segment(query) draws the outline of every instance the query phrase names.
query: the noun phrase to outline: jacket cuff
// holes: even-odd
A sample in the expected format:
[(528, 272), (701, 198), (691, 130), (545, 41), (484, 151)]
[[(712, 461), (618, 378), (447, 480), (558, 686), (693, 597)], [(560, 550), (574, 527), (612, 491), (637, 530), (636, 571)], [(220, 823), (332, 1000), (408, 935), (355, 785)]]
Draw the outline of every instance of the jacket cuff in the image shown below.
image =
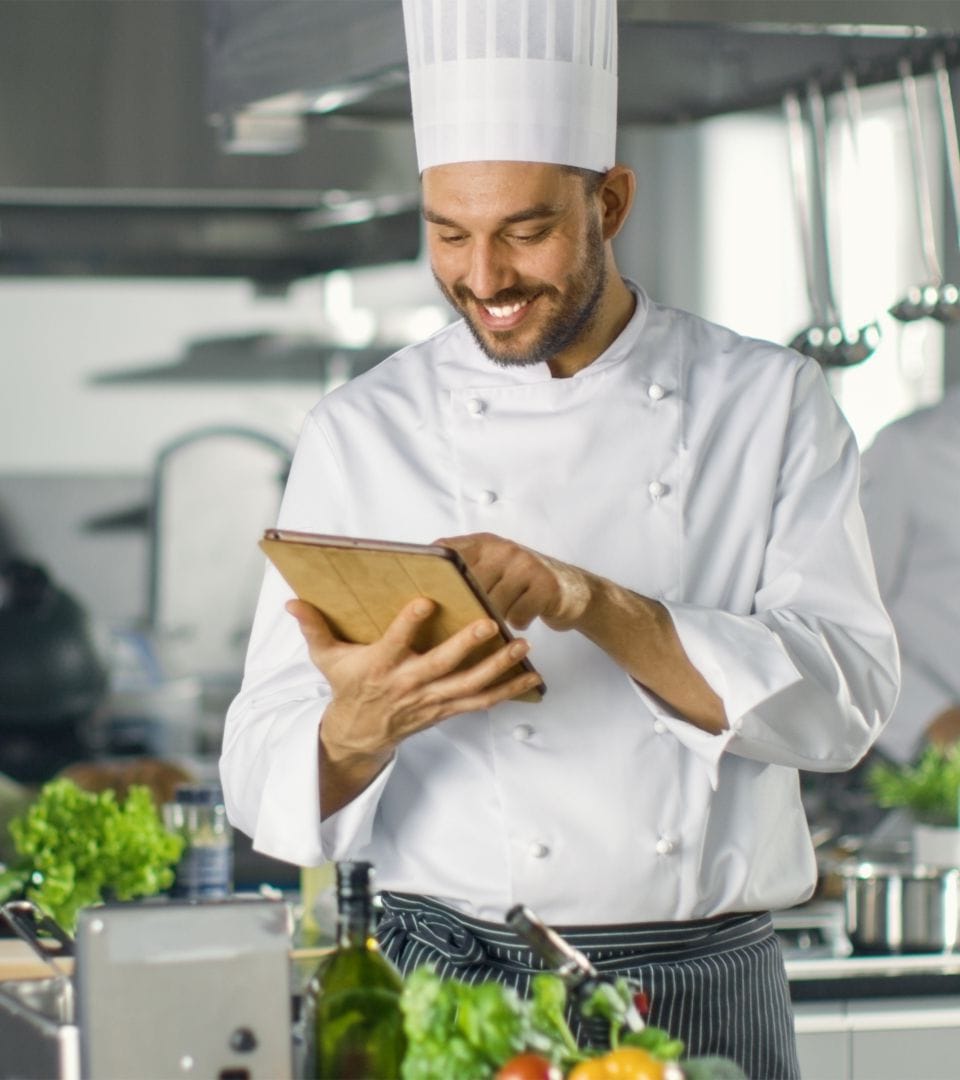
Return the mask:
[(751, 618), (693, 606), (662, 601), (670, 614), (687, 657), (723, 702), (728, 722), (728, 730), (715, 734), (703, 731), (685, 719), (657, 696), (635, 683), (636, 690), (657, 718), (663, 721), (677, 740), (702, 763), (712, 788), (717, 790), (721, 756), (741, 727), (744, 716), (764, 701), (801, 680), (801, 675), (769, 628)]

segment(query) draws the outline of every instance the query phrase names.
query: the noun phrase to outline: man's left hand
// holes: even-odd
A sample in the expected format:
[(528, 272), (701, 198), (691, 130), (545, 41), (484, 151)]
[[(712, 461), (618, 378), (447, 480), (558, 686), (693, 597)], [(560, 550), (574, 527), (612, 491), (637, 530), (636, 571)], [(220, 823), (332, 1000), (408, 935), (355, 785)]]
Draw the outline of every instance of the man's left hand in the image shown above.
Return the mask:
[(686, 655), (670, 614), (664, 605), (605, 578), (493, 534), (476, 533), (435, 541), (458, 552), (506, 622), (516, 629), (526, 629), (536, 617), (556, 631), (576, 630), (602, 649), (631, 678), (654, 693), (688, 721), (703, 730), (717, 734), (728, 726), (723, 702)]

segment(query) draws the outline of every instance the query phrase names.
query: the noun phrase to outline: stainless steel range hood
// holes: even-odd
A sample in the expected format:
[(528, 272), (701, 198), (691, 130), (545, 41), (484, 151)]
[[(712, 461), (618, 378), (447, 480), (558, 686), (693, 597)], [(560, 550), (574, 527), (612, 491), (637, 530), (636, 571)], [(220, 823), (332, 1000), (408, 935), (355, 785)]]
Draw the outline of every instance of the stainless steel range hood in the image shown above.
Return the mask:
[[(415, 258), (420, 245), (415, 154), (410, 124), (400, 0), (4, 0), (0, 5), (0, 274), (72, 274), (246, 277), (271, 287), (326, 270)], [(921, 0), (620, 0), (620, 111), (623, 124), (673, 124), (741, 109), (778, 105), (784, 91), (815, 77), (829, 93), (849, 67), (862, 85), (892, 80), (903, 54), (922, 72), (935, 48), (944, 49), (952, 66), (960, 61), (960, 3)]]
[[(300, 152), (279, 157), (227, 154), (220, 144), (228, 136), (210, 124), (204, 102), (205, 8), (201, 0), (44, 0), (5, 0), (0, 5), (0, 275), (70, 274), (247, 277), (270, 287), (331, 269), (415, 258), (421, 247), (415, 157), (410, 135), (401, 128), (325, 125), (321, 138), (309, 133)], [(278, 119), (273, 126), (298, 127), (301, 121)]]
[[(897, 59), (908, 54), (922, 71), (935, 48), (942, 47), (957, 61), (960, 5), (946, 0), (619, 0), (619, 107), (621, 123), (665, 124), (683, 122), (743, 109), (779, 104), (785, 91), (816, 77), (827, 92), (841, 87), (843, 70), (853, 69), (862, 85), (895, 79)], [(222, 119), (288, 111), (310, 115), (337, 109), (339, 115), (365, 121), (403, 121), (409, 115), (401, 0), (208, 0), (208, 107)]]

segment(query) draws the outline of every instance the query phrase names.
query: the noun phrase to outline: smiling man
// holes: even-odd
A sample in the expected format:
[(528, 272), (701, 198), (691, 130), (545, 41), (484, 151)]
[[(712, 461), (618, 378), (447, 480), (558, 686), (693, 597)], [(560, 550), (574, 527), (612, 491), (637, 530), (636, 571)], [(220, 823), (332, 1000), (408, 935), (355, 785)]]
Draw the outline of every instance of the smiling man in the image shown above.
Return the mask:
[(608, 243), (618, 232), (632, 201), (635, 181), (631, 170), (616, 166), (604, 174), (551, 165), (513, 162), (481, 162), (431, 167), (423, 176), (424, 217), (434, 277), (447, 300), (463, 315), (478, 345), (495, 362), (506, 365), (546, 363), (555, 376), (569, 376), (596, 358), (626, 325), (636, 302), (618, 273)]
[[(415, 126), (430, 260), (439, 287), (462, 318), (322, 399), (305, 421), (279, 518), (288, 529), (448, 545), (460, 552), (502, 616), (524, 636), (485, 659), (470, 659), (495, 626), (481, 619), (422, 655), (411, 646), (433, 603), (415, 598), (371, 646), (340, 642), (317, 610), (297, 600), (268, 567), (255, 619), (244, 682), (227, 718), (221, 770), (230, 817), (262, 851), (304, 865), (349, 858), (372, 860), (383, 892), (382, 946), (404, 973), (425, 962), (472, 981), (495, 977), (526, 993), (538, 963), (503, 920), (512, 904), (528, 904), (603, 968), (636, 979), (650, 999), (650, 1020), (686, 1042), (688, 1054), (723, 1054), (764, 1080), (798, 1076), (788, 987), (769, 912), (809, 898), (818, 873), (799, 791), (798, 770), (841, 771), (856, 763), (876, 738), (897, 696), (898, 664), (893, 632), (879, 600), (859, 503), (857, 447), (814, 361), (657, 303), (618, 272), (612, 244), (631, 208), (635, 177), (615, 160), (615, 6), (606, 0), (530, 0), (522, 5), (404, 0)], [(537, 706), (516, 700), (538, 677), (501, 677), (528, 654), (549, 688)]]

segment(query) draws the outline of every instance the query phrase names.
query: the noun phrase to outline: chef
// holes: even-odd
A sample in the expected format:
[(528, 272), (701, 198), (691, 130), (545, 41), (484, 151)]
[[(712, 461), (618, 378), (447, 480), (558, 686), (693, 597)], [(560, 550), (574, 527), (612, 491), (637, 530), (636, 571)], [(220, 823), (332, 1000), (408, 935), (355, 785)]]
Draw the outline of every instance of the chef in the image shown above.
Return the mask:
[[(502, 922), (510, 905), (523, 901), (603, 967), (637, 978), (650, 998), (650, 1020), (686, 1042), (688, 1054), (722, 1053), (765, 1080), (798, 1075), (788, 988), (769, 912), (809, 898), (818, 874), (799, 790), (798, 769), (842, 771), (856, 763), (875, 740), (897, 696), (898, 660), (892, 629), (878, 595), (859, 503), (857, 447), (814, 361), (660, 304), (618, 272), (611, 246), (631, 207), (635, 176), (616, 162), (616, 10), (608, 0), (457, 4), (405, 0), (404, 9), (427, 244), (436, 281), (460, 319), (325, 397), (306, 418), (280, 513), (280, 525), (296, 530), (448, 544), (461, 553), (521, 639), (490, 658), (470, 665), (471, 652), (493, 629), (481, 619), (422, 656), (409, 646), (431, 603), (413, 599), (374, 645), (347, 645), (268, 568), (255, 618), (244, 682), (227, 718), (221, 768), (229, 815), (262, 852), (303, 865), (356, 857), (373, 861), (383, 893), (382, 947), (404, 972), (424, 962), (466, 979), (499, 978), (525, 991), (537, 964)], [(496, 683), (520, 653), (531, 658), (548, 689), (539, 705), (512, 700), (533, 676)]]
[(932, 743), (947, 747), (960, 739), (960, 520), (956, 509), (960, 490), (960, 385), (948, 388), (941, 401), (896, 420), (881, 430), (863, 456), (862, 496), (881, 593), (896, 627), (902, 659), (902, 689), (894, 712), (876, 745), (878, 750), (896, 762), (908, 763)]

